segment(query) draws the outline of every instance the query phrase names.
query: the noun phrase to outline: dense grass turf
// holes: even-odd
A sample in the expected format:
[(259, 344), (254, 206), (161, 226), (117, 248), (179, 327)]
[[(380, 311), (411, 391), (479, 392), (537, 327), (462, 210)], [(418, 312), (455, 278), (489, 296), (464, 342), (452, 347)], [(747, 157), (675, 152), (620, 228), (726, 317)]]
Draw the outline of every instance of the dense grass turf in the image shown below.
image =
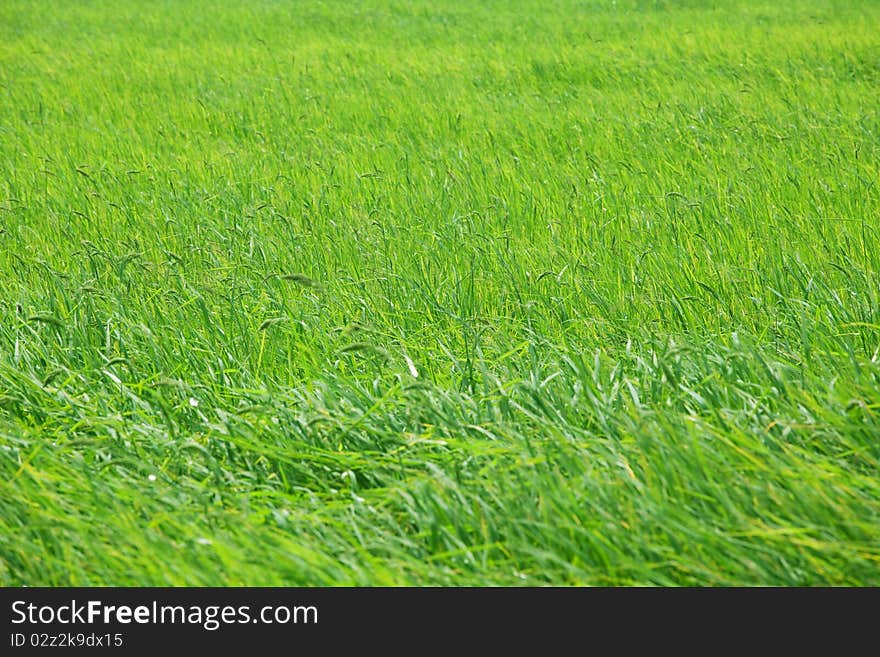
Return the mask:
[(880, 6), (877, 2), (496, 1), (236, 2), (3, 0), (0, 14), (0, 584), (375, 584), (880, 584)]

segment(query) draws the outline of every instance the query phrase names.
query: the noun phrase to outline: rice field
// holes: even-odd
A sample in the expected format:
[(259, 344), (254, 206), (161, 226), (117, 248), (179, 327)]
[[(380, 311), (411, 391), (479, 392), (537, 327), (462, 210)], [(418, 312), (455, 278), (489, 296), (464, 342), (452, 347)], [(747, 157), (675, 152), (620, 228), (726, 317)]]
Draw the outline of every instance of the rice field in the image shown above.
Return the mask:
[(0, 585), (743, 586), (880, 585), (880, 5), (871, 0), (620, 0), (252, 1), (214, 0), (4, 0), (0, 5)]

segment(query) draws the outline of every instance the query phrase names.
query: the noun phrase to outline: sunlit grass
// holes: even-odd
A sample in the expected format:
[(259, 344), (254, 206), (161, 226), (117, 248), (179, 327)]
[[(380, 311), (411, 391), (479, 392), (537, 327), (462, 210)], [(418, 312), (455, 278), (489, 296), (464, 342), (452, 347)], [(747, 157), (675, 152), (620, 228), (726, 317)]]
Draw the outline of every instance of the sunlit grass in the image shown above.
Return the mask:
[(537, 584), (880, 585), (880, 5), (874, 2), (388, 2), (5, 2), (0, 7), (0, 578), (7, 585)]

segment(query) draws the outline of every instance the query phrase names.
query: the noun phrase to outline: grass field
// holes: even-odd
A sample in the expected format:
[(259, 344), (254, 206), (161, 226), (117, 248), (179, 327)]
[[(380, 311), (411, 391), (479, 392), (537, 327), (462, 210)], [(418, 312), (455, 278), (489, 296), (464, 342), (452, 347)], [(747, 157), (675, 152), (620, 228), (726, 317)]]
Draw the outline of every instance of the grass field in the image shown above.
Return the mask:
[(0, 3), (0, 585), (880, 585), (880, 3), (868, 1), (573, 1), (58, 1)]

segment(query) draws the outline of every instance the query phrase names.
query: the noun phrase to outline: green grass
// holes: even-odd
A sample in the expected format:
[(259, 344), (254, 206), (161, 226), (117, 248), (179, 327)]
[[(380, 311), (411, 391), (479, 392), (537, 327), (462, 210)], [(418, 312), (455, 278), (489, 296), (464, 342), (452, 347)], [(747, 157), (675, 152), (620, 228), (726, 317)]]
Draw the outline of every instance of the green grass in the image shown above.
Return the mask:
[(0, 584), (11, 585), (880, 585), (880, 3), (868, 1), (495, 1), (3, 1), (0, 5)]

